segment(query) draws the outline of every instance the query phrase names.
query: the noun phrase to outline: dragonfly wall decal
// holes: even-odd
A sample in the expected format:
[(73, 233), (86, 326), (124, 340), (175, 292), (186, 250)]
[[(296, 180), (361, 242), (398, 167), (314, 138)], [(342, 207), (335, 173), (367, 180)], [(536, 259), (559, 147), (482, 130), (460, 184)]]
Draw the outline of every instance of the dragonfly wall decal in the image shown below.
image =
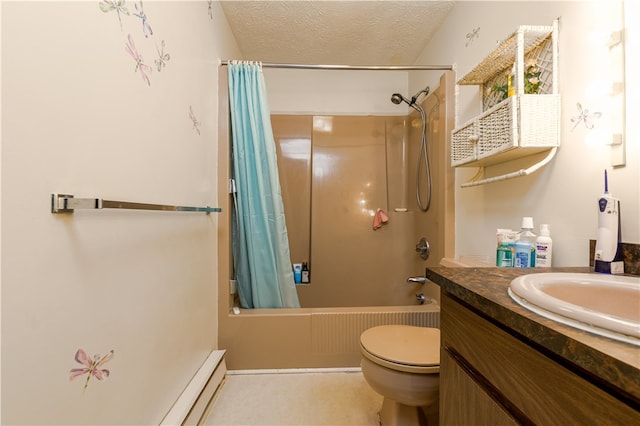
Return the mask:
[(156, 48), (158, 55), (158, 59), (154, 60), (157, 67), (157, 71), (159, 72), (163, 69), (162, 68), (166, 66), (166, 61), (170, 60), (170, 56), (169, 54), (164, 52), (165, 45), (165, 41), (163, 39), (161, 42), (161, 46), (159, 49), (156, 44)]
[(142, 56), (138, 52), (132, 38), (131, 33), (128, 36), (128, 42), (126, 45), (126, 50), (136, 62), (135, 72), (140, 71), (142, 77), (147, 83), (150, 87), (150, 81), (149, 77), (146, 73), (151, 73), (152, 68), (144, 63)]
[(122, 31), (122, 26), (121, 13), (128, 16), (129, 14), (128, 8), (124, 6), (125, 0), (103, 0), (99, 5), (100, 9), (105, 13), (115, 11), (118, 17), (121, 29)]
[(198, 135), (200, 135), (200, 130), (199, 128), (201, 123), (196, 118), (191, 105), (189, 107), (189, 113), (190, 121), (191, 119), (193, 125), (193, 129), (197, 132)]
[(571, 121), (575, 123), (572, 129), (572, 132), (580, 123), (584, 123), (585, 127), (590, 130), (594, 128), (595, 124), (593, 122), (594, 119), (598, 119), (602, 116), (602, 112), (591, 112), (585, 108), (584, 109), (580, 102), (576, 103), (579, 115), (571, 118)]
[(113, 358), (114, 350), (112, 350), (102, 357), (96, 355), (92, 358), (82, 349), (78, 349), (75, 355), (75, 360), (84, 366), (83, 368), (74, 368), (70, 370), (70, 381), (87, 373), (87, 377), (84, 385), (83, 392), (85, 391), (92, 376), (99, 380), (102, 380), (109, 377), (110, 371), (101, 367), (112, 358)]
[(478, 38), (479, 36), (480, 27), (476, 27), (470, 32), (466, 34), (466, 40), (465, 47), (467, 47), (472, 44), (473, 44), (474, 40)]
[(141, 19), (142, 23), (142, 28), (144, 36), (147, 37), (150, 35), (153, 35), (153, 31), (150, 25), (149, 25), (147, 16), (143, 9), (143, 5), (141, 0), (140, 3), (139, 1), (140, 7), (138, 7), (138, 4), (134, 4), (135, 9), (138, 12), (133, 15)]

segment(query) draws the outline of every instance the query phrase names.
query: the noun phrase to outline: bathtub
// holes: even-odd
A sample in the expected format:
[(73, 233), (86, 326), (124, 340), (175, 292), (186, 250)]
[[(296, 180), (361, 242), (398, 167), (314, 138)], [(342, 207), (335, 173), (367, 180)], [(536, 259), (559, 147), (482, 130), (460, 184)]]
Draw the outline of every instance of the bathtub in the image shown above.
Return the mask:
[(230, 370), (257, 369), (327, 368), (343, 368), (358, 367), (360, 363), (359, 340), (360, 334), (368, 328), (379, 325), (390, 324), (404, 324), (439, 328), (440, 306), (436, 301), (423, 305), (340, 308), (262, 309), (241, 309), (239, 315), (229, 311), (227, 315), (220, 315), (219, 340), (220, 348), (225, 349), (227, 365)]

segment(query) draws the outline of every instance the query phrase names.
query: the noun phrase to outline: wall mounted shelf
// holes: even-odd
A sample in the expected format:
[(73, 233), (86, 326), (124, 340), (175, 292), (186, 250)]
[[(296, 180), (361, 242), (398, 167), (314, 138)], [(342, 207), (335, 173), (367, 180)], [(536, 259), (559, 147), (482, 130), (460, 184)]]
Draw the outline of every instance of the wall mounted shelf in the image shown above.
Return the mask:
[[(456, 167), (485, 167), (540, 153), (547, 152), (547, 157), (531, 167), (502, 175), (464, 183), (462, 187), (479, 185), (533, 173), (550, 161), (560, 144), (560, 98), (557, 81), (557, 20), (550, 26), (521, 26), (505, 40), (479, 64), (458, 81), (458, 85), (479, 85), (482, 92), (482, 113), (451, 132), (451, 166)], [(524, 76), (527, 63), (534, 63), (538, 70), (540, 83), (537, 94), (526, 93)], [(503, 99), (512, 69), (515, 94)]]

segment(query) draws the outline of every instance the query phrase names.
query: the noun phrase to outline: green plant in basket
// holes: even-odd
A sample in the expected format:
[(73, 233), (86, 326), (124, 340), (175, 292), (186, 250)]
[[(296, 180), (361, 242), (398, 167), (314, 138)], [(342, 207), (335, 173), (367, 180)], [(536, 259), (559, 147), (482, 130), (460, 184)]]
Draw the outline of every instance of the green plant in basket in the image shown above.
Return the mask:
[(491, 89), (493, 93), (496, 93), (500, 100), (502, 100), (507, 99), (508, 95), (508, 84), (499, 84), (495, 82)]
[(541, 74), (541, 72), (538, 67), (536, 59), (528, 59), (525, 65), (524, 80), (524, 88), (525, 94), (537, 94), (539, 90), (541, 82), (539, 78)]
[[(525, 64), (524, 79), (524, 94), (537, 94), (539, 91), (541, 82), (540, 79), (541, 71), (538, 67), (536, 59), (528, 59)], [(494, 83), (490, 90), (499, 97), (500, 101), (508, 98), (506, 97), (510, 96), (509, 92), (514, 90), (513, 85), (513, 75), (509, 74), (507, 77), (507, 82), (504, 84)]]

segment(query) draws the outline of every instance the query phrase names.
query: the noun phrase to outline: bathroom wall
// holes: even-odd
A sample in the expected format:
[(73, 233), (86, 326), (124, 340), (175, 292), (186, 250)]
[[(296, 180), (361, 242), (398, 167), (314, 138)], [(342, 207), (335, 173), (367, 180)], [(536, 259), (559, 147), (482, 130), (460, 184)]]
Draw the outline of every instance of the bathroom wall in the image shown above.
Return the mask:
[[(477, 172), (477, 168), (456, 168), (456, 251), (458, 255), (495, 255), (495, 230), (499, 227), (519, 228), (521, 216), (533, 216), (536, 228), (542, 223), (550, 224), (554, 247), (554, 266), (587, 266), (589, 261), (589, 241), (597, 236), (597, 198), (603, 193), (603, 169), (608, 169), (610, 191), (621, 200), (622, 241), (637, 243), (640, 239), (640, 151), (637, 125), (633, 120), (639, 108), (637, 99), (627, 96), (626, 166), (613, 168), (610, 162), (610, 149), (597, 131), (606, 129), (606, 113), (611, 114), (601, 94), (607, 91), (609, 55), (608, 46), (595, 42), (596, 36), (621, 27), (620, 16), (613, 14), (620, 2), (598, 1), (532, 2), (502, 2), (466, 1), (458, 2), (431, 42), (424, 50), (417, 63), (456, 63), (458, 80), (489, 53), (499, 40), (506, 38), (520, 25), (550, 25), (555, 18), (560, 18), (559, 43), (559, 88), (562, 99), (561, 114), (561, 145), (554, 161), (533, 175), (472, 188), (460, 188), (460, 184), (467, 181)], [(479, 90), (477, 86), (458, 86), (457, 122), (460, 126), (479, 112)], [(594, 129), (590, 130), (582, 124), (573, 121), (579, 114), (577, 102), (592, 112), (604, 112), (601, 120), (594, 119)], [(629, 61), (634, 60), (638, 45), (637, 35), (627, 29)], [(515, 164), (488, 168), (485, 173), (492, 174), (518, 169), (529, 162), (523, 161)], [(628, 1), (627, 6), (628, 22), (636, 22), (638, 17), (636, 2)], [(415, 73), (410, 76), (410, 86), (417, 90), (428, 76)], [(637, 79), (627, 77), (627, 94), (637, 93)]]
[[(391, 94), (396, 92), (408, 95), (408, 71), (384, 71), (322, 70), (265, 68), (264, 73), (267, 89), (271, 114), (292, 114), (377, 115), (403, 115), (409, 112), (406, 105), (396, 105), (390, 102)], [(432, 74), (436, 77), (436, 84), (441, 72)]]
[[(2, 312), (2, 424), (158, 424), (212, 349), (217, 349), (217, 214), (104, 210), (53, 215), (50, 211), (50, 194), (55, 192), (117, 200), (215, 207), (217, 195), (218, 60), (240, 55), (217, 2), (125, 2), (126, 12), (99, 8), (108, 2), (88, 2), (2, 2), (2, 164)], [(80, 348), (90, 357), (114, 352), (114, 357), (100, 367), (110, 371), (109, 377), (101, 381), (86, 374), (70, 382), (70, 369), (84, 367), (73, 358)], [(142, 63), (136, 62), (133, 43)]]

